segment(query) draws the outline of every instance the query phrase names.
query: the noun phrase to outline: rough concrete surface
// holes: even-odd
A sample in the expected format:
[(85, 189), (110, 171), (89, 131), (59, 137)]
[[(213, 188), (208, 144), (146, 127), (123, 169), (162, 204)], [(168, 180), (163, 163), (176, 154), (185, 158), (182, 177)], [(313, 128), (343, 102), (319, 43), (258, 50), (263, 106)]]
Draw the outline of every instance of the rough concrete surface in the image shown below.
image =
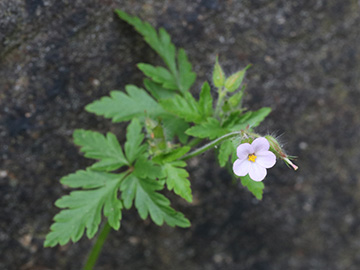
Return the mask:
[(42, 248), (43, 241), (58, 210), (53, 204), (55, 200), (70, 191), (58, 183), (61, 177), (91, 163), (79, 154), (70, 137), (75, 128), (115, 132), (120, 139), (124, 139), (124, 125), (112, 123), (83, 111), (85, 105), (115, 89), (123, 89), (126, 84), (142, 85), (142, 75), (135, 65), (139, 62), (160, 63), (159, 59), (134, 30), (115, 16), (112, 9), (118, 8), (147, 20), (154, 26), (167, 28), (177, 46), (185, 48), (198, 75), (197, 83), (192, 90), (196, 95), (202, 82), (211, 78), (212, 67), (217, 53), (228, 75), (252, 62), (246, 79), (247, 87), (246, 105), (253, 110), (268, 105), (274, 110), (258, 131), (281, 133), (288, 152), (298, 156), (299, 171), (295, 172), (280, 164), (269, 171), (263, 200), (259, 203), (239, 184), (233, 184), (228, 173), (216, 165), (212, 152), (195, 159), (190, 163), (191, 178), (195, 199), (192, 206), (174, 197), (173, 205), (192, 220), (191, 229), (160, 227), (140, 219), (134, 210), (125, 212), (121, 230), (111, 233), (95, 270), (115, 269), (130, 270), (148, 269), (227, 270), (237, 269), (272, 270), (286, 269), (351, 270), (360, 269), (360, 17), (360, 2), (356, 0), (323, 0), (301, 1), (267, 0), (124, 1), (120, 0), (0, 0), (0, 269), (11, 270), (80, 269), (93, 241), (84, 237), (79, 243), (53, 248)]

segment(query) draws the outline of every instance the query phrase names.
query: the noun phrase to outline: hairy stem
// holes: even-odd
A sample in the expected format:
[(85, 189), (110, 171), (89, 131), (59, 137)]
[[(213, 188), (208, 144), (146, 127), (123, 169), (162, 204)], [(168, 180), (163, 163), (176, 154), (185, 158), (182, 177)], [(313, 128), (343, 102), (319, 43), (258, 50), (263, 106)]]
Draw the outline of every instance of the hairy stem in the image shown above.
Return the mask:
[(181, 157), (179, 160), (186, 160), (203, 153), (208, 150), (214, 147), (220, 143), (230, 138), (238, 136), (242, 134), (242, 131), (235, 131), (237, 132), (232, 132), (222, 136), (211, 142)]
[(88, 258), (83, 270), (92, 270), (96, 263), (103, 246), (104, 243), (111, 229), (111, 228), (107, 221), (102, 228), (100, 233), (88, 256)]

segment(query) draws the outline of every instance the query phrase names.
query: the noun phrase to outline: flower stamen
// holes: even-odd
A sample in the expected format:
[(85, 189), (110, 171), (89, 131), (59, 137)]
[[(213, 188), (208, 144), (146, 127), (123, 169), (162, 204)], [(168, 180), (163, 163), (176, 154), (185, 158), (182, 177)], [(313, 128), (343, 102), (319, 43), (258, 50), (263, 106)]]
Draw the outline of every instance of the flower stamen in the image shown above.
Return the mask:
[(254, 162), (255, 162), (255, 161), (257, 157), (255, 154), (249, 154), (248, 159), (249, 161)]

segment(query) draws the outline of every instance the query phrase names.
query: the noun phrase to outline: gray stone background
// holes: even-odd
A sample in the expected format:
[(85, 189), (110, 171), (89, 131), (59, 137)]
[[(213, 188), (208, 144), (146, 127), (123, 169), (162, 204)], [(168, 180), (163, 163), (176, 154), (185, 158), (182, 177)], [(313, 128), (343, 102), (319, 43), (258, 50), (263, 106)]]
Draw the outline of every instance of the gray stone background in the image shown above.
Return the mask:
[(116, 124), (85, 112), (83, 106), (115, 89), (123, 89), (126, 84), (132, 83), (141, 86), (143, 76), (135, 66), (137, 62), (162, 63), (134, 30), (115, 16), (112, 9), (120, 8), (150, 22), (153, 26), (166, 28), (177, 46), (185, 48), (198, 75), (197, 83), (192, 91), (196, 95), (202, 82), (211, 78), (212, 67), (217, 53), (228, 75), (252, 62), (246, 79), (247, 87), (246, 105), (252, 109), (269, 106), (274, 110), (258, 132), (281, 134), (288, 152), (298, 156), (299, 169), (296, 173), (280, 163), (268, 173), (263, 201), (258, 202), (239, 184), (233, 184), (227, 171), (218, 167), (211, 152), (195, 159), (189, 165), (195, 201), (191, 205), (173, 197), (173, 205), (192, 220), (191, 229), (160, 227), (140, 219), (134, 209), (125, 213), (120, 231), (111, 234), (95, 269), (175, 269), (230, 269), (340, 269), (360, 269), (360, 33), (360, 2), (356, 0), (317, 0), (301, 1), (267, 0), (126, 1), (116, 0), (0, 0), (0, 269), (40, 270), (51, 269), (80, 269), (93, 241), (84, 238), (76, 244), (44, 249), (42, 243), (57, 210), (53, 205), (55, 200), (70, 191), (58, 183), (61, 177), (91, 163), (78, 153), (71, 139), (72, 130), (79, 128), (117, 132), (119, 139), (124, 139), (124, 125)]

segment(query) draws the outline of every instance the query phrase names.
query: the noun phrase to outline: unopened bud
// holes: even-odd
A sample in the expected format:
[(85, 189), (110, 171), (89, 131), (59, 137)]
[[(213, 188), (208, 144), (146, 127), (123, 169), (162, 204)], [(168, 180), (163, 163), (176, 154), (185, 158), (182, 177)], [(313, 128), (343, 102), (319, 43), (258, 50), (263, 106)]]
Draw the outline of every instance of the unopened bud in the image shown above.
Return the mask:
[(233, 92), (239, 88), (244, 78), (246, 70), (252, 66), (250, 65), (248, 65), (248, 66), (241, 70), (233, 74), (228, 78), (226, 79), (225, 83), (225, 87), (229, 92)]
[(280, 144), (273, 136), (268, 135), (264, 137), (269, 141), (270, 147), (270, 151), (271, 151), (278, 157), (283, 160), (287, 165), (292, 167), (295, 170), (299, 169), (298, 168), (290, 159), (290, 158), (285, 152), (282, 148)]
[(224, 86), (225, 78), (225, 74), (220, 65), (218, 61), (218, 57), (216, 57), (216, 62), (214, 67), (213, 76), (213, 82), (216, 88), (217, 86), (218, 88)]

